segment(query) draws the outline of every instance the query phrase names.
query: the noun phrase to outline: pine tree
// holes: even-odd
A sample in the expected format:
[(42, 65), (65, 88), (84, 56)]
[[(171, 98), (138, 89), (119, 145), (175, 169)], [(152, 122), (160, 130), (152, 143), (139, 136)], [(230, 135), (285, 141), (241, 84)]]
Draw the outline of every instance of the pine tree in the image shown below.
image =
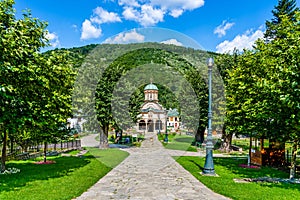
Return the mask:
[(296, 0), (279, 0), (278, 3), (278, 5), (272, 10), (273, 18), (271, 21), (266, 21), (266, 27), (267, 29), (265, 35), (266, 40), (270, 40), (276, 38), (285, 38), (285, 36), (281, 34), (278, 33), (277, 29), (278, 25), (282, 22), (282, 17), (285, 15), (294, 22), (296, 21), (295, 15), (296, 11), (299, 11), (299, 9), (296, 5)]

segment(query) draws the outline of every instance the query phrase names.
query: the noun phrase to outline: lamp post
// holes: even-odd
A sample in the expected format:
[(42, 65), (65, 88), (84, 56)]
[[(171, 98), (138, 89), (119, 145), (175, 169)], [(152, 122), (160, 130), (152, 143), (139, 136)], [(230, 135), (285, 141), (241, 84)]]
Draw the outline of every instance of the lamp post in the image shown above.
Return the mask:
[(208, 71), (209, 78), (208, 83), (209, 90), (208, 109), (208, 131), (207, 135), (206, 152), (206, 158), (204, 167), (203, 174), (208, 175), (215, 175), (213, 160), (213, 152), (212, 133), (212, 68), (214, 64), (214, 62), (213, 58), (209, 58), (207, 61)]
[(158, 113), (158, 121), (159, 123), (158, 126), (159, 124), (158, 131), (159, 136), (161, 134), (160, 129), (161, 131), (161, 126), (160, 113)]
[(168, 110), (166, 110), (165, 121), (165, 135), (164, 142), (168, 143), (168, 138), (167, 125), (168, 114)]

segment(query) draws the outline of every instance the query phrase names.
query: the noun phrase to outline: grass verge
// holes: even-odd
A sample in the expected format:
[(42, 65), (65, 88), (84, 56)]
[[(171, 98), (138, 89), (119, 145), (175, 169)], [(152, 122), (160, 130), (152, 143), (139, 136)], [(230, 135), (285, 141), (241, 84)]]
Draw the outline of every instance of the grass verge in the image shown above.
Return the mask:
[(128, 156), (128, 153), (117, 149), (100, 150), (96, 148), (90, 148), (88, 153), (81, 157), (63, 157), (59, 156), (47, 158), (56, 162), (55, 164), (41, 165), (34, 164), (35, 160), (21, 161), (9, 161), (7, 167), (14, 167), (20, 169), (21, 173), (6, 175), (0, 175), (0, 199), (11, 200), (41, 200), (45, 199), (58, 200), (69, 200), (75, 198), (81, 194), (94, 184)]
[(288, 178), (288, 174), (284, 172), (271, 168), (267, 167), (263, 167), (259, 169), (243, 168), (238, 166), (247, 162), (245, 159), (227, 158), (214, 158), (215, 170), (219, 177), (215, 177), (203, 176), (199, 173), (203, 171), (204, 162), (205, 162), (204, 158), (194, 157), (180, 157), (175, 160), (184, 167), (188, 171), (200, 181), (208, 187), (214, 191), (218, 193), (233, 199), (254, 200), (260, 199), (261, 200), (270, 200), (268, 199), (277, 200), (294, 200), (300, 198), (300, 188), (299, 184), (275, 183), (268, 183), (264, 182), (258, 183), (250, 182), (252, 183), (235, 183), (233, 179), (252, 178), (265, 177)]
[(164, 134), (158, 134), (158, 138), (160, 142), (161, 141), (164, 147), (168, 149), (177, 150), (188, 151), (197, 152), (197, 148), (191, 145), (194, 139), (194, 137), (192, 136), (168, 134), (168, 143), (164, 142), (165, 136)]

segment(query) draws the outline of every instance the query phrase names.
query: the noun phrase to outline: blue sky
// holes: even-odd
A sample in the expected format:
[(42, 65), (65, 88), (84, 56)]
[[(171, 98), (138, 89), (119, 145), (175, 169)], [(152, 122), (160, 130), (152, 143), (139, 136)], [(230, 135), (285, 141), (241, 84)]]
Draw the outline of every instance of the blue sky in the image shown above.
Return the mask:
[[(188, 46), (185, 41), (180, 41), (180, 36), (182, 33), (201, 46), (205, 50), (217, 52), (227, 52), (235, 47), (239, 49), (250, 48), (256, 39), (263, 36), (265, 29), (265, 21), (272, 19), (272, 10), (279, 0), (41, 0), (16, 0), (15, 7), (19, 16), (24, 9), (30, 9), (33, 16), (43, 21), (48, 21), (48, 38), (51, 40), (52, 48), (65, 48), (83, 46), (88, 44), (113, 43), (143, 42), (153, 40), (157, 42), (162, 42)], [(172, 30), (170, 31), (156, 31), (156, 35), (151, 31), (144, 30), (161, 30)], [(300, 6), (300, 0), (297, 0), (297, 6)], [(180, 33), (174, 35), (169, 33)]]

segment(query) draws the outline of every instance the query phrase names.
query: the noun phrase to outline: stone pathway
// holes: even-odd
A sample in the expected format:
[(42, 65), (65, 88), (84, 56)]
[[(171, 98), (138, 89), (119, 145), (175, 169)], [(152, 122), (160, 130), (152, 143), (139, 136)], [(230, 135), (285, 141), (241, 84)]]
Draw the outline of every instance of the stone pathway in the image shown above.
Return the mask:
[(96, 138), (98, 134), (90, 134), (81, 138), (81, 146), (84, 147), (99, 147), (99, 141), (96, 141), (95, 138)]
[(110, 200), (108, 199), (123, 200), (127, 199), (134, 200), (177, 200), (202, 199), (221, 200), (226, 198), (209, 190), (206, 186), (201, 183), (177, 163), (162, 146), (155, 135), (148, 135), (140, 148), (134, 148), (124, 149), (131, 154), (119, 165), (110, 172), (87, 191), (77, 198), (77, 200)]

